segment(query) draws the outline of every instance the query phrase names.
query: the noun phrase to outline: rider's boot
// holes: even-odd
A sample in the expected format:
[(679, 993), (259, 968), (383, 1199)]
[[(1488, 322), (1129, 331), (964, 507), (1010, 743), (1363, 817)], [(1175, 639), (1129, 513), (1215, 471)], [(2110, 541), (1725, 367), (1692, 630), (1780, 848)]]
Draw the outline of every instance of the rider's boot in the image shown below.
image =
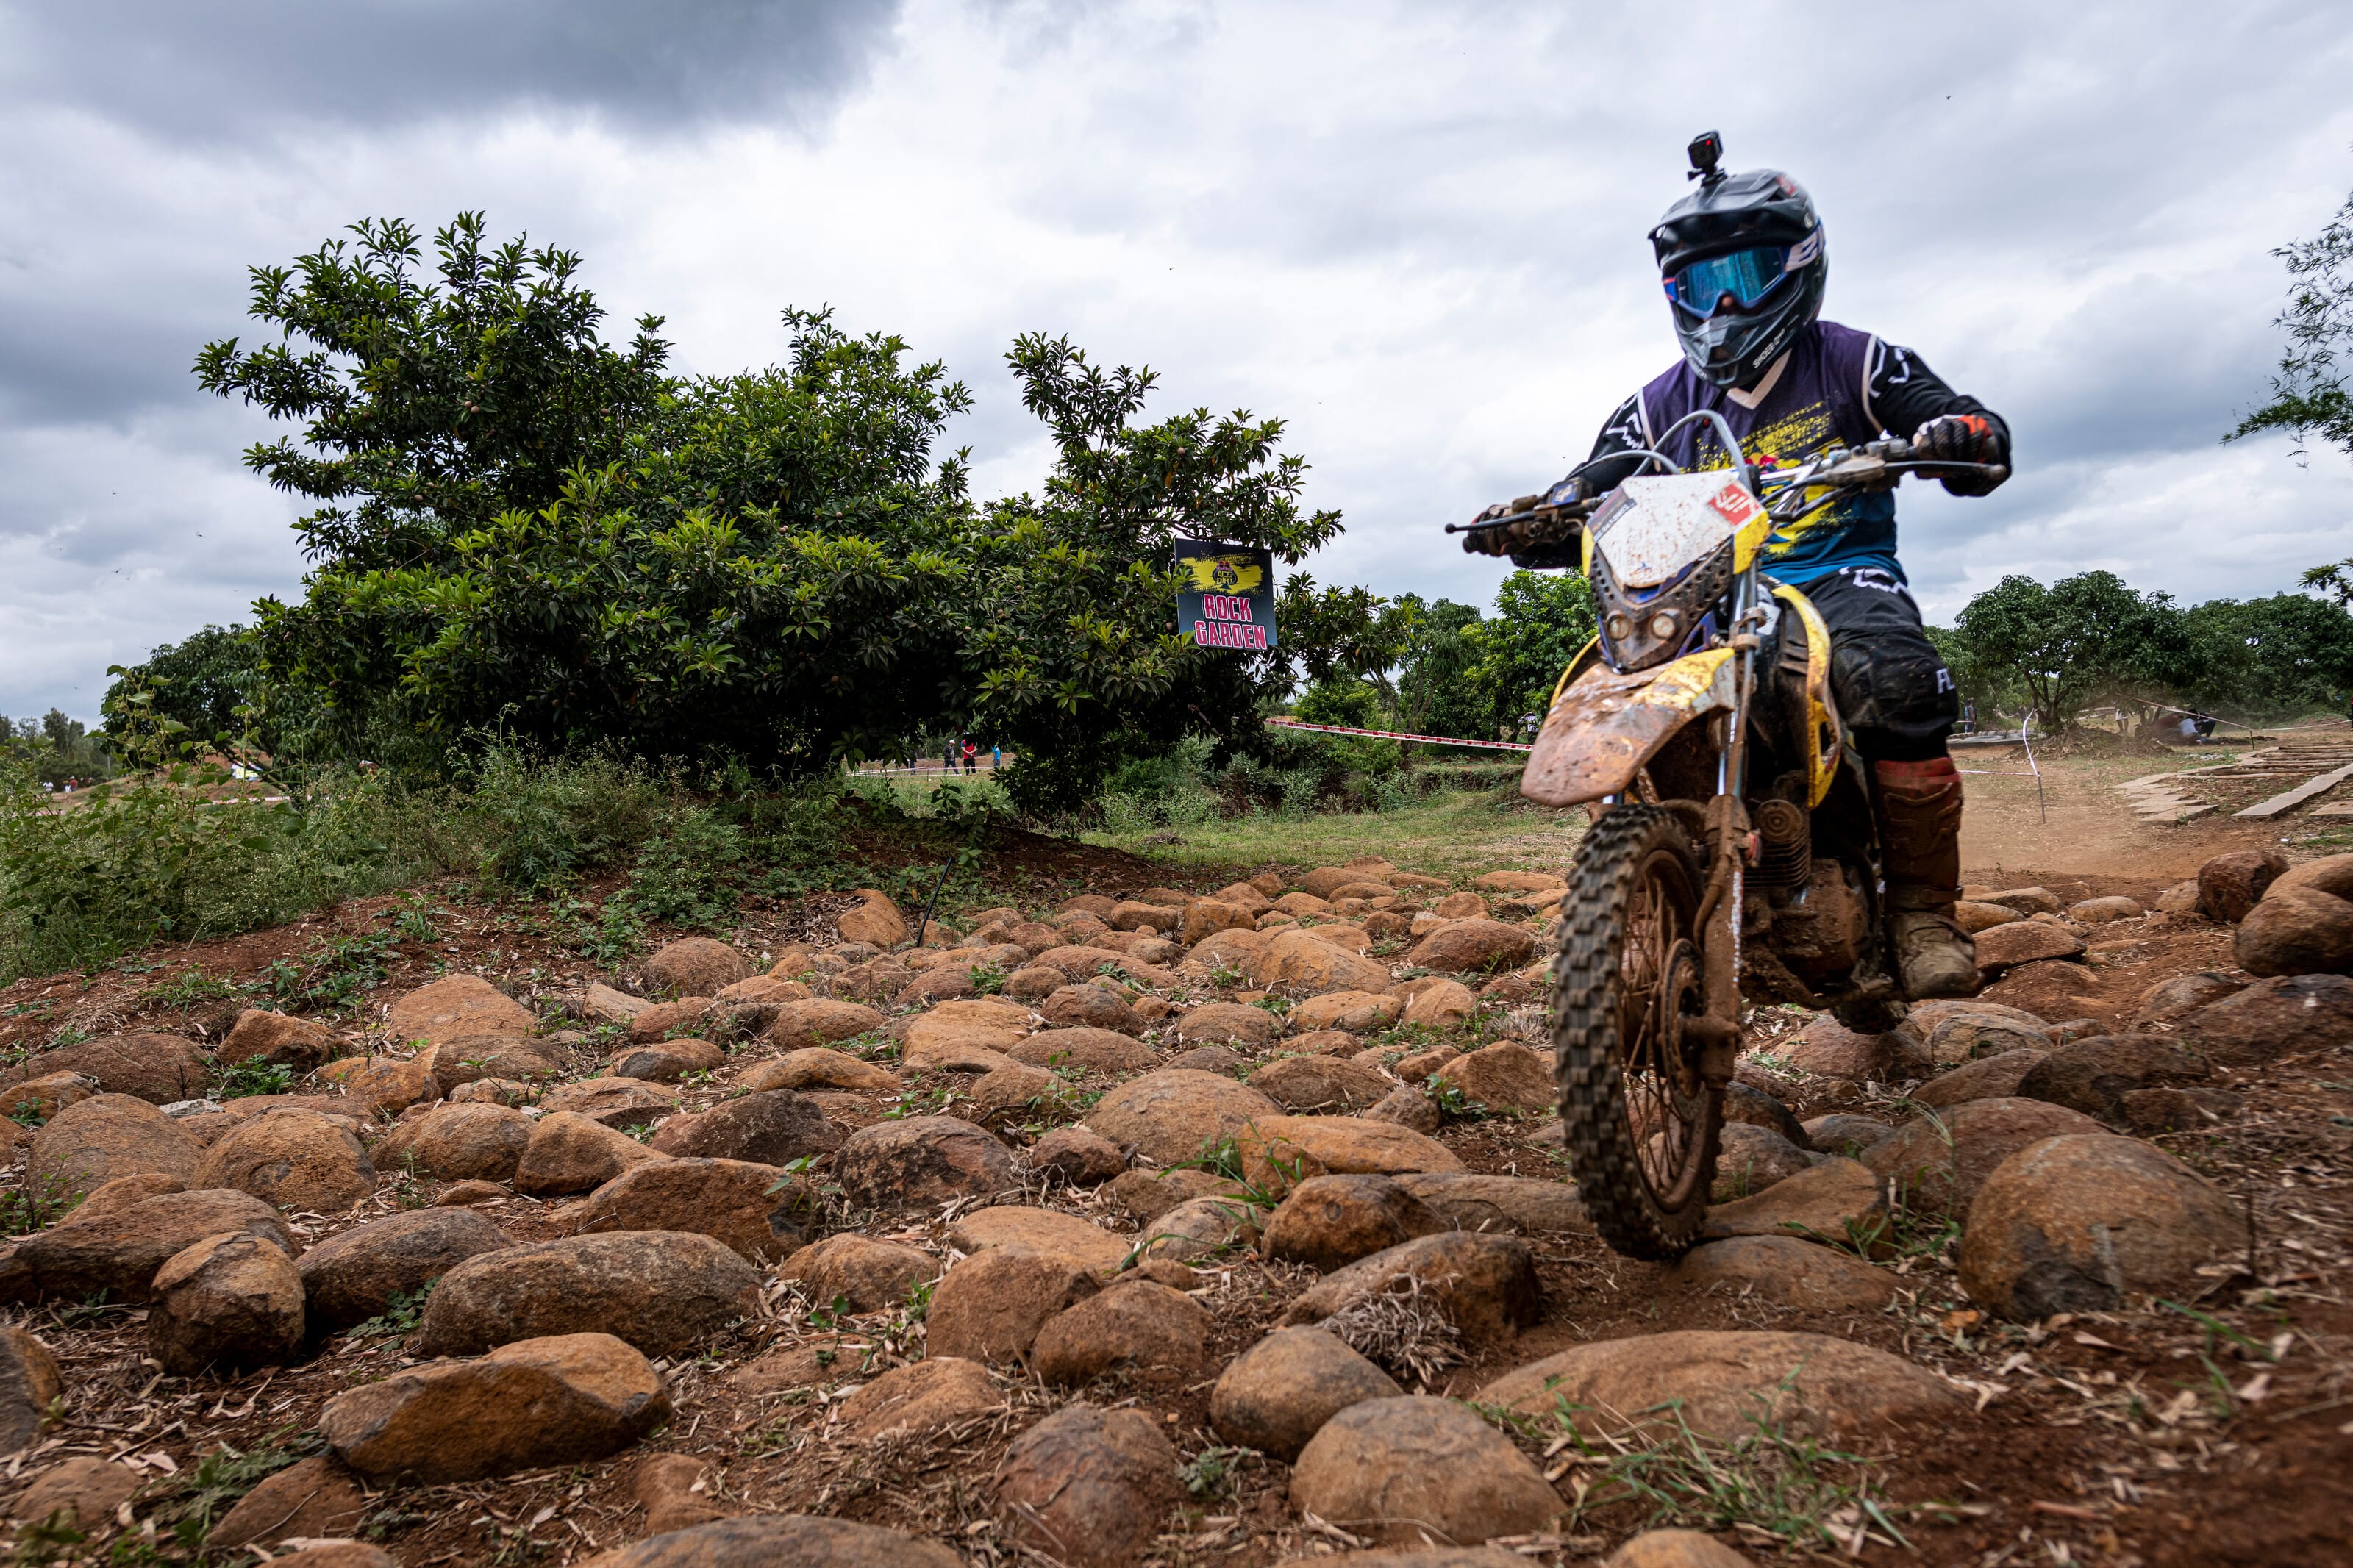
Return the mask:
[(1981, 985), (1973, 942), (1954, 919), (1953, 908), (1960, 893), (1958, 833), (1962, 812), (1962, 781), (1949, 756), (1919, 762), (1878, 761), (1874, 763), (1892, 935), (1905, 992), (1914, 1001), (1974, 995)]

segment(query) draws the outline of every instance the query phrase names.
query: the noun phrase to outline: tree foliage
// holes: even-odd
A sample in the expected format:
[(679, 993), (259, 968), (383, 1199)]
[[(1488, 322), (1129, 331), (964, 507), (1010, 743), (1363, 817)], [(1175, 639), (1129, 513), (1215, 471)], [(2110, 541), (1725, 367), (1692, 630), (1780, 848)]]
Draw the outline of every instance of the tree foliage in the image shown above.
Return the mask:
[(322, 503), (298, 524), (313, 568), (300, 603), (262, 602), (256, 635), (269, 680), (313, 694), (342, 750), (438, 766), (497, 733), (558, 753), (609, 743), (649, 757), (730, 761), (791, 774), (848, 757), (901, 754), (922, 733), (973, 731), (1022, 759), (1007, 782), (1026, 806), (1076, 805), (1115, 759), (1199, 732), (1237, 743), (1289, 686), (1294, 653), (1313, 666), (1357, 630), (1345, 601), (1326, 606), (1303, 574), (1285, 586), (1284, 649), (1256, 655), (1196, 648), (1174, 633), (1172, 543), (1184, 536), (1264, 546), (1292, 564), (1340, 531), (1337, 513), (1303, 510), (1303, 459), (1280, 451), (1282, 421), (1198, 410), (1142, 423), (1152, 371), (1095, 366), (1065, 339), (1025, 335), (1007, 356), (1028, 405), (1051, 430), (1056, 461), (1039, 492), (979, 504), (966, 493), (966, 454), (939, 452), (946, 421), (971, 405), (966, 389), (889, 334), (850, 335), (825, 311), (786, 310), (787, 363), (740, 376), (675, 378), (652, 316), (625, 350), (598, 339), (603, 318), (571, 252), (488, 242), (479, 214), (439, 231), (428, 268), (416, 231), (398, 222), (365, 223), (291, 267), (256, 268), (252, 311), (283, 340), (248, 352), (228, 339), (198, 356), (202, 384), (301, 424), (302, 434), (252, 447), (246, 462), (277, 486)]

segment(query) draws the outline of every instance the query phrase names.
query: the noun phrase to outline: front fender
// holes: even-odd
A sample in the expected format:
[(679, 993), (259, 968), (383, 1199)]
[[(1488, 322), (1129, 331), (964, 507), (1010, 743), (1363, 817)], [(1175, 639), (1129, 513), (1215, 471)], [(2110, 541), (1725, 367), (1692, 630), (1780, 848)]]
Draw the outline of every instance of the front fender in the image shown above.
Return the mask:
[(1521, 794), (1537, 804), (1558, 808), (1623, 793), (1656, 752), (1689, 722), (1735, 704), (1733, 649), (1717, 648), (1689, 655), (1655, 668), (1623, 674), (1597, 664), (1582, 672), (1556, 697), (1523, 774)]

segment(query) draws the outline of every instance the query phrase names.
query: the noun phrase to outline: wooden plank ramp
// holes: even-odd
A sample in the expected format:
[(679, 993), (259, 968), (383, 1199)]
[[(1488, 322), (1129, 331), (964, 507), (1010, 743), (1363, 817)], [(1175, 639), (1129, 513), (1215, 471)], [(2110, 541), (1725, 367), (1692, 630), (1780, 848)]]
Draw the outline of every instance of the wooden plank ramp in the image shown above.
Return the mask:
[(2293, 788), (2234, 814), (2234, 819), (2264, 819), (2278, 816), (2291, 810), (2353, 776), (2353, 763), (2319, 774)]

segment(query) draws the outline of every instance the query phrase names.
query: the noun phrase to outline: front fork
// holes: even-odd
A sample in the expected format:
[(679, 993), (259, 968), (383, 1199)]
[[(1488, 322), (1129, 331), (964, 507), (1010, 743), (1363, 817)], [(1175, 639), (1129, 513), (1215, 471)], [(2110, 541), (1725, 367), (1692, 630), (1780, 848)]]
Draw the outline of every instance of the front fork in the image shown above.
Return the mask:
[(1736, 582), (1732, 646), (1736, 652), (1735, 700), (1720, 740), (1717, 792), (1706, 806), (1705, 837), (1710, 870), (1695, 923), (1702, 952), (1704, 1016), (1685, 1020), (1683, 1030), (1699, 1047), (1695, 1065), (1701, 1077), (1719, 1089), (1732, 1079), (1741, 1042), (1740, 948), (1745, 873), (1756, 848), (1743, 798), (1748, 721), (1763, 615), (1754, 566)]

